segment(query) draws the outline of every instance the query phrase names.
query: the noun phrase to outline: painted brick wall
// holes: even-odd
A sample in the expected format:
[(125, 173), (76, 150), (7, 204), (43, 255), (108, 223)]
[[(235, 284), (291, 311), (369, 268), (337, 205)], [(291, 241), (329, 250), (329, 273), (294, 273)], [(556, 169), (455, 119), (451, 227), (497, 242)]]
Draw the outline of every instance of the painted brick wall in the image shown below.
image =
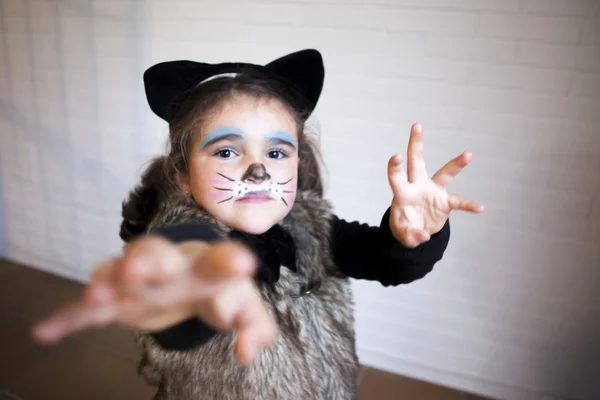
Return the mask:
[(600, 128), (600, 0), (331, 0), (262, 1), (0, 0), (0, 177), (8, 257), (57, 273), (85, 281), (94, 263), (121, 249), (118, 232), (120, 203), (150, 156), (162, 150), (167, 128), (151, 114), (145, 102), (140, 74), (154, 62), (176, 58), (218, 61), (234, 58), (263, 63), (299, 48), (314, 47), (324, 52), (327, 74), (323, 98), (315, 113), (327, 166), (328, 194), (341, 217), (377, 224), (391, 199), (386, 176), (386, 161), (393, 153), (405, 151), (411, 122), (421, 121), (426, 127), (426, 159), (431, 173), (466, 148), (474, 151), (475, 161), (451, 186), (451, 190), (485, 203), (486, 213), (480, 216), (457, 214), (452, 217), (452, 239), (445, 258), (428, 278), (405, 287), (385, 288), (373, 283), (355, 281), (359, 354), (365, 364), (505, 399), (538, 399), (548, 394), (573, 399), (600, 399), (598, 383), (600, 317), (596, 287), (600, 276)]

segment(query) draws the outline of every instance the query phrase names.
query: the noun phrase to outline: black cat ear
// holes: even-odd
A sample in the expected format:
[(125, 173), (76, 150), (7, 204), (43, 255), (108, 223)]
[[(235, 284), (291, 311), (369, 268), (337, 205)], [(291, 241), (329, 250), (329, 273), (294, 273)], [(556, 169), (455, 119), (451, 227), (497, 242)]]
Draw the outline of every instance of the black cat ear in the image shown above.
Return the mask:
[(217, 67), (214, 65), (185, 60), (164, 62), (154, 65), (146, 70), (143, 76), (147, 100), (152, 111), (157, 115), (166, 121), (170, 121), (175, 112), (175, 106), (187, 91), (209, 76), (213, 75)]
[(146, 70), (143, 77), (147, 100), (152, 111), (158, 116), (169, 123), (178, 108), (178, 104), (190, 90), (209, 78), (226, 73), (234, 73), (247, 69), (254, 69), (262, 72), (289, 85), (291, 93), (295, 93), (295, 105), (299, 112), (307, 118), (316, 106), (322, 91), (324, 80), (324, 68), (322, 56), (316, 49), (306, 49), (289, 54), (272, 61), (265, 65), (261, 65), (239, 62), (229, 62), (212, 64), (187, 60), (168, 61), (156, 64)]
[(302, 98), (298, 100), (304, 112), (310, 114), (316, 106), (321, 94), (324, 82), (324, 66), (322, 56), (317, 50), (312, 49), (308, 49), (286, 55), (267, 64), (265, 68), (294, 86), (296, 90), (300, 92)]

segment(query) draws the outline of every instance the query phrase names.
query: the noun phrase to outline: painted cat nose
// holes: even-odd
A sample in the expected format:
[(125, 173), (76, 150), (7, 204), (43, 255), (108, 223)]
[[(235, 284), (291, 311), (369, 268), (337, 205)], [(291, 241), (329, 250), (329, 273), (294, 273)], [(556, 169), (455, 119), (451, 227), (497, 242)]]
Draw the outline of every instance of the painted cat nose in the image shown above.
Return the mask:
[(252, 163), (248, 168), (242, 177), (242, 181), (247, 182), (251, 182), (257, 184), (270, 180), (271, 176), (267, 173), (264, 165), (260, 163)]

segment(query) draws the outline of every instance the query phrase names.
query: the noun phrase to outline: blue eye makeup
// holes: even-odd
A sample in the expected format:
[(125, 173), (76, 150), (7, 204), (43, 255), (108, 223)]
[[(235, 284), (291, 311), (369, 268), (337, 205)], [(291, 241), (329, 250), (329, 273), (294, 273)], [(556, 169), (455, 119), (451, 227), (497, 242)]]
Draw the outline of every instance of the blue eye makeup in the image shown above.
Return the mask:
[(294, 140), (290, 134), (285, 131), (280, 130), (272, 133), (265, 138), (270, 141), (274, 141), (287, 144), (291, 146), (295, 149), (297, 149), (297, 145), (295, 140)]
[[(211, 131), (210, 131), (202, 141), (200, 145), (200, 150), (210, 145), (223, 140), (232, 140), (244, 138), (244, 134), (242, 130), (238, 128), (227, 126), (221, 126)], [(275, 144), (284, 144), (290, 146), (295, 149), (297, 149), (297, 143), (289, 133), (282, 130), (277, 130), (265, 136), (265, 140), (266, 140)]]
[(233, 127), (225, 126), (221, 126), (209, 132), (203, 140), (200, 145), (200, 149), (202, 149), (209, 145), (221, 140), (230, 139), (238, 139), (243, 137), (243, 130)]

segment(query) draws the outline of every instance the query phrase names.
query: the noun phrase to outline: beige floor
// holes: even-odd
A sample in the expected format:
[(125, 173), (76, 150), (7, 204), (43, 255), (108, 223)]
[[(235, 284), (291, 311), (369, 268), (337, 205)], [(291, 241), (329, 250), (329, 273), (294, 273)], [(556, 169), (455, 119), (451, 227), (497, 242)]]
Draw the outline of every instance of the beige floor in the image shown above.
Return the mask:
[[(77, 336), (51, 347), (37, 345), (30, 339), (30, 328), (33, 322), (46, 315), (57, 306), (78, 296), (82, 289), (80, 284), (0, 259), (0, 400), (107, 400), (151, 400), (154, 392), (136, 374), (137, 351), (130, 338), (123, 330), (113, 327), (88, 332)], [(418, 400), (474, 400), (483, 398), (376, 370), (367, 368), (362, 373), (359, 400), (388, 400), (395, 399)]]

